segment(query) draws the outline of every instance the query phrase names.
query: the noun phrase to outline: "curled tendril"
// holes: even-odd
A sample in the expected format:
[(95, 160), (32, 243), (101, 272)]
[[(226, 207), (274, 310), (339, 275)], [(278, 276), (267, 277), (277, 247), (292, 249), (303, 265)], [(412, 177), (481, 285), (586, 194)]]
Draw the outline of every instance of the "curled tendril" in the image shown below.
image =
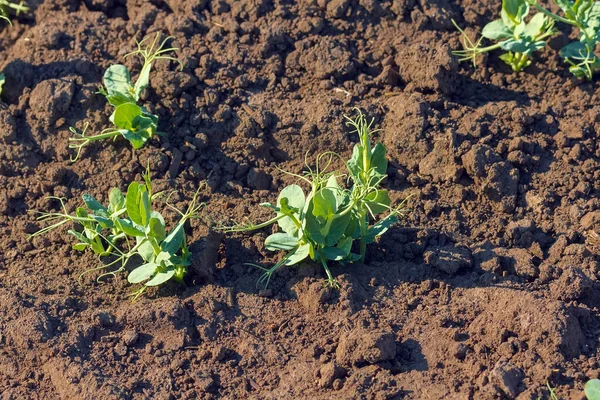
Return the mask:
[(484, 37), (480, 37), (476, 42), (473, 42), (463, 29), (452, 19), (452, 22), (457, 29), (461, 34), (461, 42), (464, 50), (456, 50), (451, 53), (459, 58), (459, 61), (467, 61), (471, 60), (474, 67), (476, 67), (476, 57), (482, 53), (481, 48), (481, 43)]
[(163, 54), (180, 49), (173, 47), (165, 48), (167, 41), (175, 38), (171, 36), (166, 37), (158, 46), (160, 36), (160, 32), (157, 32), (152, 43), (148, 46), (143, 47), (149, 37), (144, 38), (141, 42), (136, 40), (137, 49), (125, 55), (124, 58), (134, 55), (140, 55), (144, 60), (145, 65), (152, 63), (153, 61), (163, 59), (177, 62), (180, 66), (180, 70), (183, 70), (183, 65), (182, 61), (174, 57), (165, 55)]

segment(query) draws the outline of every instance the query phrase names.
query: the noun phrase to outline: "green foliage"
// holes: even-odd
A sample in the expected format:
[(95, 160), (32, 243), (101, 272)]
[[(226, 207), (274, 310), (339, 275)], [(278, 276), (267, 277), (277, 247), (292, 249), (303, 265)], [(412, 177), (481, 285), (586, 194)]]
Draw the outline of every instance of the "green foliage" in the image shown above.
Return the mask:
[[(325, 153), (318, 156), (315, 171), (308, 166), (308, 172), (303, 176), (295, 175), (310, 186), (307, 193), (299, 185), (293, 184), (282, 189), (276, 203), (266, 203), (260, 204), (274, 211), (276, 216), (261, 224), (245, 223), (221, 229), (230, 232), (240, 232), (260, 229), (277, 223), (280, 231), (269, 236), (265, 241), (265, 248), (272, 251), (286, 251), (287, 253), (280, 262), (269, 269), (257, 266), (265, 271), (259, 282), (267, 286), (273, 273), (282, 266), (291, 266), (309, 258), (321, 264), (327, 275), (327, 284), (331, 286), (337, 285), (328, 267), (330, 260), (342, 263), (357, 261), (364, 262), (367, 244), (372, 243), (398, 221), (398, 217), (405, 213), (404, 202), (397, 208), (390, 207), (390, 199), (386, 190), (380, 188), (382, 181), (386, 178), (387, 163), (385, 147), (379, 143), (373, 147), (370, 141), (372, 120), (369, 124), (360, 112), (357, 118), (351, 119), (347, 117), (348, 123), (359, 136), (360, 142), (355, 145), (351, 158), (346, 163), (351, 189), (346, 189), (340, 185), (341, 175), (337, 172), (327, 172), (334, 158), (339, 156), (332, 153)], [(353, 252), (353, 243), (358, 240), (359, 244), (359, 253)], [(383, 212), (388, 214), (377, 222), (373, 223)]]
[(24, 1), (17, 3), (12, 2), (8, 0), (0, 0), (0, 19), (3, 19), (10, 23), (10, 14), (11, 12), (18, 16), (21, 12), (25, 12), (29, 10), (29, 7), (26, 6)]
[[(591, 80), (593, 74), (600, 66), (600, 59), (594, 52), (596, 46), (600, 41), (600, 1), (588, 0), (552, 0), (561, 9), (563, 16), (558, 15), (541, 6), (537, 0), (503, 0), (502, 4), (501, 19), (493, 21), (486, 25), (482, 32), (482, 38), (474, 42), (454, 23), (462, 34), (463, 50), (453, 52), (461, 61), (472, 60), (475, 65), (477, 55), (497, 49), (508, 51), (500, 57), (516, 72), (531, 64), (530, 56), (535, 51), (545, 46), (544, 39), (555, 33), (553, 26), (555, 22), (569, 24), (579, 29), (579, 40), (568, 44), (560, 50), (560, 54), (570, 66), (569, 70), (577, 77)], [(480, 47), (483, 37), (498, 42), (492, 46)], [(524, 20), (531, 7), (538, 11), (527, 24)]]
[(86, 137), (87, 123), (81, 133), (70, 127), (70, 131), (76, 136), (69, 140), (69, 148), (76, 149), (76, 154), (72, 161), (79, 159), (83, 148), (92, 142), (121, 136), (128, 140), (135, 149), (141, 148), (152, 137), (157, 134), (158, 116), (152, 114), (145, 108), (137, 104), (144, 89), (149, 85), (152, 66), (154, 61), (162, 59), (176, 61), (182, 65), (180, 61), (175, 58), (164, 54), (176, 50), (176, 48), (165, 48), (166, 42), (172, 38), (168, 37), (159, 44), (160, 35), (158, 32), (151, 44), (144, 48), (144, 41), (137, 43), (138, 49), (124, 56), (139, 55), (145, 60), (136, 82), (132, 83), (130, 71), (123, 65), (118, 64), (110, 66), (105, 72), (103, 79), (104, 86), (99, 91), (115, 109), (109, 119), (115, 126), (104, 130), (100, 134)]
[(598, 379), (591, 379), (585, 384), (584, 391), (587, 398), (587, 400), (600, 400), (600, 380)]
[[(546, 43), (544, 39), (554, 34), (554, 21), (541, 13), (537, 13), (526, 23), (525, 18), (529, 12), (529, 4), (524, 0), (502, 0), (501, 18), (488, 23), (482, 30), (482, 37), (474, 43), (457, 24), (453, 22), (462, 35), (463, 49), (452, 53), (459, 57), (460, 61), (471, 60), (475, 66), (477, 55), (499, 49), (506, 51), (499, 57), (517, 73), (532, 63), (531, 57), (532, 53), (545, 47)], [(482, 38), (497, 42), (493, 45), (486, 47), (481, 47)]]
[(0, 73), (0, 96), (2, 93), (2, 89), (5, 82), (5, 78), (3, 74)]
[(592, 0), (577, 0), (573, 2), (568, 0), (554, 0), (554, 2), (561, 10), (564, 16), (560, 16), (549, 11), (538, 4), (536, 0), (526, 0), (538, 10), (546, 15), (556, 21), (574, 26), (579, 29), (579, 40), (568, 44), (560, 50), (560, 54), (570, 66), (569, 71), (579, 78), (583, 78), (591, 80), (592, 76), (596, 69), (600, 68), (600, 59), (594, 52), (596, 46), (600, 41), (600, 2), (595, 2)]
[(61, 204), (62, 211), (54, 213), (40, 212), (39, 221), (48, 221), (53, 223), (30, 236), (34, 237), (46, 233), (68, 223), (76, 223), (81, 229), (67, 231), (78, 240), (73, 246), (76, 251), (90, 250), (100, 257), (110, 257), (113, 261), (83, 273), (107, 268), (117, 265), (119, 269), (100, 276), (111, 275), (124, 271), (132, 258), (139, 256), (138, 260), (143, 260), (143, 264), (132, 270), (128, 276), (128, 281), (133, 284), (143, 283), (142, 287), (133, 293), (136, 298), (144, 292), (147, 287), (160, 285), (172, 279), (181, 283), (190, 263), (191, 254), (188, 249), (184, 230), (184, 226), (187, 221), (198, 217), (198, 213), (203, 205), (197, 202), (198, 189), (186, 211), (182, 212), (168, 205), (180, 214), (179, 223), (167, 234), (164, 218), (160, 213), (152, 209), (151, 202), (161, 193), (153, 194), (149, 170), (143, 175), (145, 183), (131, 182), (125, 195), (117, 187), (110, 190), (108, 206), (104, 205), (89, 194), (83, 194), (83, 205), (77, 208), (73, 214), (69, 214), (64, 203), (64, 199), (56, 198)]

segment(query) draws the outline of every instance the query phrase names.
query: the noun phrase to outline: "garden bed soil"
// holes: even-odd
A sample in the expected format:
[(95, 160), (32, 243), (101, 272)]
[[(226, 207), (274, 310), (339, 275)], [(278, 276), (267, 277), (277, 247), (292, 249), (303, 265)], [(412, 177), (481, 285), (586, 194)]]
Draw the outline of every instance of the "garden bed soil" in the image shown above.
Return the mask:
[[(0, 399), (239, 399), (549, 399), (548, 382), (562, 399), (583, 399), (583, 383), (599, 375), (600, 294), (598, 245), (591, 232), (600, 230), (600, 127), (599, 84), (575, 80), (556, 54), (571, 32), (560, 31), (522, 74), (516, 75), (493, 54), (480, 60), (478, 68), (458, 63), (449, 51), (460, 46), (452, 17), (471, 34), (497, 15), (500, 2), (431, 0), (299, 0), (151, 0), (30, 0), (31, 11), (0, 30), (0, 67), (6, 77), (0, 121)], [(270, 230), (224, 236), (209, 228), (246, 219), (258, 221), (270, 214), (257, 204), (275, 199), (280, 188), (297, 180), (280, 170), (302, 173), (305, 157), (329, 150), (348, 158), (356, 139), (345, 125), (343, 116), (358, 106), (382, 129), (374, 137), (387, 145), (390, 162), (386, 184), (396, 205), (410, 195), (408, 215), (369, 249), (366, 265), (331, 266), (342, 288), (325, 289), (321, 267), (308, 263), (277, 272), (266, 291), (255, 287), (261, 271), (244, 263), (274, 264), (282, 255), (264, 250), (263, 243)], [(104, 201), (111, 186), (125, 189), (149, 164), (157, 190), (174, 191), (171, 202), (182, 209), (202, 183), (203, 217), (187, 227), (194, 258), (185, 287), (174, 283), (152, 290), (132, 304), (125, 274), (97, 282), (98, 273), (81, 274), (99, 264), (91, 254), (72, 251), (72, 238), (62, 229), (29, 241), (26, 236), (40, 228), (32, 211), (59, 209), (47, 196), (65, 197), (72, 211), (86, 192)], [(139, 59), (122, 57), (135, 48), (135, 41), (159, 31), (172, 36), (184, 69), (171, 62), (158, 61), (143, 102), (160, 117), (159, 129), (169, 133), (136, 152), (122, 139), (90, 146), (76, 164), (69, 161), (69, 125), (98, 132), (108, 126), (109, 106), (97, 92), (104, 70), (115, 62), (139, 72)], [(157, 206), (171, 224), (177, 219), (161, 200)]]

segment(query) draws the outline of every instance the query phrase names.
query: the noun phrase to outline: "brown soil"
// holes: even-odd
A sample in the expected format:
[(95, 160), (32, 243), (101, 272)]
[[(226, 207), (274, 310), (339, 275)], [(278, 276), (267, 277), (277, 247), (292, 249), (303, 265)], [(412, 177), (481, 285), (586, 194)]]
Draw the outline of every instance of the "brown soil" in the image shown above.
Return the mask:
[[(241, 399), (548, 399), (547, 381), (562, 399), (583, 399), (582, 384), (600, 374), (599, 255), (587, 234), (600, 228), (600, 113), (598, 84), (574, 81), (556, 54), (569, 31), (558, 34), (525, 72), (515, 76), (493, 53), (477, 69), (457, 63), (449, 52), (459, 44), (451, 18), (470, 29), (483, 26), (498, 10), (498, 1), (398, 0), (126, 0), (30, 0), (33, 11), (0, 30), (0, 68), (7, 77), (0, 116), (0, 399)], [(111, 186), (123, 188), (150, 162), (156, 186), (180, 193), (174, 202), (183, 207), (199, 184), (207, 179), (205, 219), (215, 224), (269, 215), (256, 204), (275, 199), (279, 189), (295, 180), (276, 170), (302, 171), (304, 155), (330, 150), (348, 156), (354, 141), (341, 118), (356, 106), (375, 118), (392, 161), (386, 184), (396, 202), (413, 193), (410, 215), (369, 250), (367, 265), (333, 266), (342, 289), (324, 289), (321, 269), (308, 263), (276, 273), (268, 291), (257, 291), (255, 283), (261, 272), (244, 262), (271, 264), (281, 257), (262, 248), (266, 230), (253, 235), (209, 235), (207, 222), (195, 221), (189, 230), (195, 258), (186, 287), (173, 284), (154, 291), (132, 304), (127, 295), (132, 291), (123, 274), (98, 284), (94, 275), (78, 276), (98, 263), (92, 255), (74, 252), (65, 230), (29, 242), (25, 236), (39, 228), (30, 211), (57, 209), (47, 195), (67, 197), (71, 210), (86, 191), (104, 200)], [(77, 163), (69, 162), (68, 127), (90, 122), (90, 129), (97, 132), (108, 125), (109, 106), (96, 92), (104, 69), (135, 47), (135, 41), (159, 31), (173, 36), (185, 69), (160, 61), (144, 99), (169, 135), (135, 152), (123, 140), (91, 146)], [(131, 58), (124, 63), (138, 71), (139, 62)]]

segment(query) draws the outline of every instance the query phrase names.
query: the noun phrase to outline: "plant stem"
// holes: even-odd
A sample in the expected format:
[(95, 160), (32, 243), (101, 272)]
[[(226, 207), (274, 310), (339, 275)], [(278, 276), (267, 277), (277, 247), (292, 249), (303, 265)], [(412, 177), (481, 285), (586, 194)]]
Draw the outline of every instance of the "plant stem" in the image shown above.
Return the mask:
[(576, 22), (559, 16), (559, 15), (555, 14), (539, 5), (539, 4), (535, 3), (534, 6), (536, 9), (549, 17), (557, 21), (567, 24), (575, 26), (576, 26), (580, 28), (582, 27)]
[(367, 218), (366, 209), (362, 209), (360, 214), (359, 221), (360, 230), (361, 234), (360, 243), (360, 263), (364, 263), (366, 256), (366, 242), (364, 238), (366, 237), (368, 228), (368, 222)]

